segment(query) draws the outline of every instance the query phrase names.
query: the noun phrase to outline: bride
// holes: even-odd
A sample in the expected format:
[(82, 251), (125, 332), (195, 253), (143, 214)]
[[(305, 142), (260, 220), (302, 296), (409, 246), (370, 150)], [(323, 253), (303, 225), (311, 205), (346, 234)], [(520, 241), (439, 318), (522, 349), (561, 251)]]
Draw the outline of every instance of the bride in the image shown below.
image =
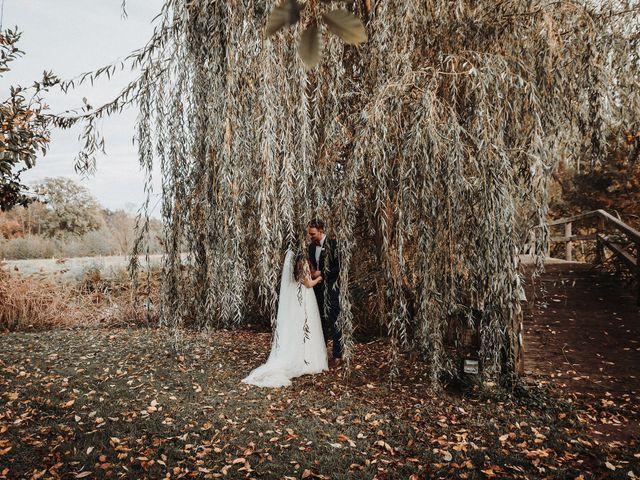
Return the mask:
[(262, 387), (279, 387), (291, 385), (291, 378), (307, 374), (318, 373), (328, 369), (327, 356), (319, 311), (313, 287), (321, 281), (322, 277), (312, 279), (308, 262), (302, 255), (296, 258), (290, 248), (286, 254), (282, 273), (277, 317), (272, 342), (270, 354), (266, 363), (253, 370), (242, 382)]

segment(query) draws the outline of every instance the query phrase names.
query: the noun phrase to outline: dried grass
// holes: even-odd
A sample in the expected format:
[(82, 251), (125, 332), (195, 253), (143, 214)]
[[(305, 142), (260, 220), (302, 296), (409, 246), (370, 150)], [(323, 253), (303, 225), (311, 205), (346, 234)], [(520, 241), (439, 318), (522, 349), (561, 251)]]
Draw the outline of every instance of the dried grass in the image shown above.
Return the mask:
[[(99, 327), (148, 326), (157, 324), (157, 309), (153, 303), (140, 302), (140, 298), (148, 298), (140, 291), (133, 290), (128, 281), (104, 280), (98, 270), (90, 270), (86, 272), (82, 281), (73, 283), (60, 282), (49, 276), (43, 275), (22, 276), (12, 274), (0, 265), (0, 331), (14, 331), (43, 330), (57, 328), (90, 328)], [(157, 299), (158, 277), (157, 272), (152, 278), (152, 297)]]
[(58, 327), (69, 327), (81, 324), (90, 324), (94, 322), (91, 311), (79, 305), (71, 290), (49, 281), (30, 277), (17, 277), (11, 276), (3, 269), (0, 273), (0, 329), (12, 331), (36, 329), (37, 330)]

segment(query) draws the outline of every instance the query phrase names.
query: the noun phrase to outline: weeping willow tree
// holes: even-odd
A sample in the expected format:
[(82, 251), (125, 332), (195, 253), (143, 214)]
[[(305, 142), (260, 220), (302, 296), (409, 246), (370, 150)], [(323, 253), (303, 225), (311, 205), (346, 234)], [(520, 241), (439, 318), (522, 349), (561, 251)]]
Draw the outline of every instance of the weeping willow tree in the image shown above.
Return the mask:
[[(150, 180), (154, 164), (160, 169), (166, 242), (161, 310), (164, 324), (175, 327), (187, 324), (205, 328), (238, 327), (248, 318), (273, 317), (277, 300), (277, 285), (286, 246), (303, 247), (298, 237), (311, 217), (322, 217), (341, 246), (341, 311), (339, 322), (349, 360), (356, 328), (373, 316), (390, 339), (392, 356), (412, 349), (429, 361), (434, 385), (458, 366), (449, 347), (452, 333), (473, 327), (479, 334), (479, 354), (486, 379), (516, 372), (522, 352), (521, 281), (518, 256), (529, 240), (540, 263), (547, 243), (547, 184), (558, 161), (597, 162), (609, 147), (606, 141), (635, 122), (640, 106), (638, 71), (639, 52), (638, 2), (434, 0), (360, 0), (348, 2), (307, 1), (294, 25), (265, 40), (266, 19), (275, 2), (262, 0), (166, 0), (150, 43), (127, 60), (142, 73), (115, 101), (83, 116), (89, 123), (132, 102), (139, 106), (137, 133), (140, 161)], [(347, 45), (317, 20), (329, 9), (347, 8), (363, 21), (369, 41), (357, 47)], [(317, 25), (323, 43), (320, 65), (308, 71), (298, 55), (298, 37), (311, 24)], [(112, 73), (113, 65), (87, 77)], [(97, 144), (88, 125), (88, 145)], [(181, 251), (189, 251), (190, 260), (182, 260)]]

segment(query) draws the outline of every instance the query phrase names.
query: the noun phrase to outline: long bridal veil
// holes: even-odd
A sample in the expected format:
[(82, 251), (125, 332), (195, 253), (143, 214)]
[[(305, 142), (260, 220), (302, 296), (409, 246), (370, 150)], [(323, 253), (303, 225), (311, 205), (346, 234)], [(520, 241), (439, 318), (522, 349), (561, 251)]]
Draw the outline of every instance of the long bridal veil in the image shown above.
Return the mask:
[(319, 312), (313, 289), (307, 288), (295, 280), (293, 271), (294, 256), (292, 250), (287, 250), (282, 273), (278, 308), (270, 355), (264, 364), (254, 370), (242, 382), (263, 387), (277, 387), (291, 385), (290, 379), (304, 374), (317, 373), (327, 369), (327, 358)]

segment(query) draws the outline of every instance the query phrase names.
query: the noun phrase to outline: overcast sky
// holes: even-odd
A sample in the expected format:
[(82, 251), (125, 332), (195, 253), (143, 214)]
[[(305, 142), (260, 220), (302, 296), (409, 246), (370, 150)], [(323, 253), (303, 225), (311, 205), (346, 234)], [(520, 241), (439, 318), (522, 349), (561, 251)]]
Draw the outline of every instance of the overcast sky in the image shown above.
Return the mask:
[[(121, 16), (121, 0), (0, 0), (4, 5), (2, 21), (3, 28), (17, 27), (23, 34), (18, 46), (26, 55), (11, 64), (12, 71), (0, 79), (0, 94), (6, 99), (10, 86), (18, 84), (25, 86), (40, 78), (43, 70), (50, 70), (63, 79), (72, 78), (124, 57), (133, 50), (144, 45), (151, 35), (153, 28), (152, 20), (160, 11), (163, 0), (127, 0), (128, 19)], [(98, 157), (97, 173), (92, 178), (84, 179), (73, 171), (73, 160), (79, 149), (78, 129), (53, 132), (49, 153), (38, 160), (34, 168), (23, 175), (24, 182), (31, 183), (47, 177), (62, 176), (71, 178), (87, 187), (103, 206), (112, 209), (138, 209), (144, 198), (143, 185), (144, 179), (138, 165), (136, 149), (132, 142), (136, 112), (131, 110), (102, 123), (106, 142), (107, 156)], [(83, 87), (67, 95), (54, 90), (47, 99), (53, 113), (82, 106), (82, 97), (86, 97), (91, 105), (95, 106), (112, 98), (135, 76), (126, 70), (110, 81), (97, 83), (95, 87)], [(159, 215), (158, 206), (153, 215)]]

